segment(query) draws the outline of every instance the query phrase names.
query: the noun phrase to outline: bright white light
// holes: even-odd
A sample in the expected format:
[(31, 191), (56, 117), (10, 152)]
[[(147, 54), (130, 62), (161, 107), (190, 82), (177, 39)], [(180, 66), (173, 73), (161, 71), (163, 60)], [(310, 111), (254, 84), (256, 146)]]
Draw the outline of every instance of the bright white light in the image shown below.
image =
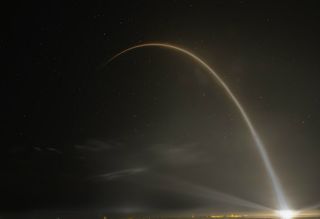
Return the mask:
[(281, 210), (277, 211), (278, 216), (282, 219), (292, 219), (296, 214), (296, 212), (291, 210)]

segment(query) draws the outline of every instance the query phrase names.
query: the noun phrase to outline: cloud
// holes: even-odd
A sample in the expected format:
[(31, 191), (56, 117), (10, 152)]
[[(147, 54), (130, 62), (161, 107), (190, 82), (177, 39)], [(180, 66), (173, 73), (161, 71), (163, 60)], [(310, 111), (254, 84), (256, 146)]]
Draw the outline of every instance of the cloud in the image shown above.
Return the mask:
[(86, 141), (86, 144), (76, 145), (74, 147), (75, 149), (80, 150), (93, 152), (97, 152), (105, 150), (108, 150), (112, 148), (114, 146), (110, 144), (100, 140), (93, 139)]
[(59, 154), (63, 154), (61, 153), (63, 152), (54, 147), (42, 147), (34, 146), (33, 148), (34, 150), (39, 152), (43, 152), (48, 151), (46, 152), (51, 152)]
[(53, 147), (46, 147), (46, 150), (52, 152), (58, 153), (60, 154), (63, 153), (59, 150)]
[(154, 158), (159, 162), (163, 162), (168, 164), (177, 165), (184, 165), (193, 164), (198, 162), (202, 162), (206, 161), (205, 154), (199, 149), (199, 145), (194, 143), (192, 144), (178, 144), (180, 145), (172, 144), (156, 144), (152, 145), (149, 149), (149, 151)]
[(43, 150), (39, 147), (34, 146), (33, 149), (37, 151), (41, 151)]
[(148, 169), (144, 167), (138, 167), (140, 168), (135, 168), (125, 169), (117, 171), (107, 173), (98, 175), (93, 177), (93, 178), (98, 179), (108, 180), (107, 181), (118, 179), (121, 178), (138, 174), (140, 174), (147, 171)]

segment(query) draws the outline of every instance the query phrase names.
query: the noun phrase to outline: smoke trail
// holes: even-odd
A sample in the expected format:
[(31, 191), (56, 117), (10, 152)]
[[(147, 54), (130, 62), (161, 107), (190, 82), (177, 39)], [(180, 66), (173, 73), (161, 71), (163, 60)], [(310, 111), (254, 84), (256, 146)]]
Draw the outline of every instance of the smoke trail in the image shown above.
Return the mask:
[(314, 204), (310, 206), (305, 207), (299, 210), (302, 211), (307, 211), (311, 210), (318, 209), (320, 208), (320, 203), (315, 203), (317, 204)]
[(272, 209), (262, 205), (240, 198), (229, 194), (223, 193), (201, 185), (194, 184), (190, 182), (180, 179), (176, 177), (169, 176), (153, 172), (150, 172), (148, 178), (147, 182), (152, 182), (152, 179), (157, 182), (166, 182), (164, 183), (148, 183), (149, 187), (151, 185), (167, 190), (177, 191), (194, 196), (206, 199), (210, 201), (215, 201), (227, 203), (232, 205), (244, 207), (259, 210), (267, 211), (271, 211)]
[(204, 67), (213, 79), (215, 79), (218, 83), (224, 90), (234, 103), (241, 114), (251, 134), (257, 148), (260, 156), (265, 166), (267, 172), (271, 179), (272, 186), (276, 196), (280, 209), (287, 209), (288, 207), (278, 178), (271, 163), (270, 159), (267, 153), (263, 143), (260, 138), (252, 123), (243, 107), (228, 86), (216, 72), (212, 68), (196, 55), (189, 51), (180, 47), (174, 45), (163, 43), (144, 43), (146, 44), (141, 44), (133, 46), (124, 50), (117, 54), (107, 61), (106, 65), (119, 56), (125, 53), (139, 48), (148, 47), (157, 47), (170, 49), (179, 52), (188, 56), (198, 63)]

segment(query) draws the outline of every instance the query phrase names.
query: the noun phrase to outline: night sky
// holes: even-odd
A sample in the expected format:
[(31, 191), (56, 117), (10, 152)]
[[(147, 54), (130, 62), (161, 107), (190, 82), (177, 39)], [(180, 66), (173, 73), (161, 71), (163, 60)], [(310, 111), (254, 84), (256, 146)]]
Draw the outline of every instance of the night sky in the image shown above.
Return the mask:
[(203, 68), (186, 56), (161, 48), (144, 48), (130, 52), (105, 65), (106, 61), (121, 50), (143, 42), (164, 42), (182, 46), (204, 59), (227, 83), (246, 109), (265, 144), (291, 208), (303, 208), (320, 202), (320, 146), (319, 142), (320, 116), (319, 8), (315, 2), (288, 1), (178, 1), (108, 1), (92, 2), (70, 1), (66, 3), (51, 1), (18, 3), (7, 9), (9, 28), (1, 37), (0, 48), (4, 55), (1, 76), (1, 121), (3, 129), (0, 157), (0, 188), (1, 200), (0, 210), (4, 212), (21, 212), (33, 210), (99, 210), (119, 212), (218, 210), (239, 210), (248, 209), (227, 198), (226, 194), (276, 209), (276, 201), (269, 179), (251, 136), (236, 107), (217, 83), (210, 78)]

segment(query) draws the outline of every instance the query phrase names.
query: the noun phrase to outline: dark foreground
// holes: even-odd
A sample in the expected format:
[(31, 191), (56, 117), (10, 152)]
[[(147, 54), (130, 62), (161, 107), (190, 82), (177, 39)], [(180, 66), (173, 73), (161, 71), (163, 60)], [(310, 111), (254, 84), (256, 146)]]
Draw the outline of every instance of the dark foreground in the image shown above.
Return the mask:
[[(18, 218), (25, 219), (281, 219), (276, 213), (272, 212), (261, 212), (223, 213), (201, 214), (194, 214), (190, 213), (186, 214), (147, 214), (127, 213), (119, 214), (121, 213), (113, 214), (115, 213), (95, 212), (81, 212), (81, 213), (74, 211), (56, 211), (52, 212), (46, 211), (27, 211), (29, 212), (13, 213), (0, 213), (0, 219), (14, 219)], [(313, 219), (320, 218), (320, 211), (310, 211), (306, 212), (300, 212), (292, 219), (297, 219), (308, 218)], [(289, 218), (282, 218), (287, 219)]]

